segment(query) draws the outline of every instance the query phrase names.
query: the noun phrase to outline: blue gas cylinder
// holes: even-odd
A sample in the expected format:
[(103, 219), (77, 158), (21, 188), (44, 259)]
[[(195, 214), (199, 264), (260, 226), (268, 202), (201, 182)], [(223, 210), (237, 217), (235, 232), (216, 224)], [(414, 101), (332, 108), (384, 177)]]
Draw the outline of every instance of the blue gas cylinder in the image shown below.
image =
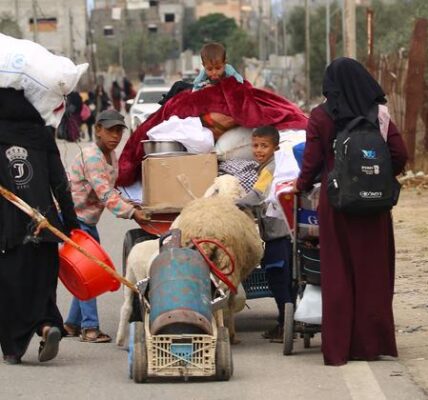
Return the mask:
[(161, 252), (153, 261), (150, 268), (150, 286), (149, 291), (150, 313), (150, 330), (152, 334), (183, 334), (187, 333), (212, 334), (211, 284), (209, 267), (198, 251), (187, 248), (174, 247), (170, 245), (168, 248), (161, 247)]

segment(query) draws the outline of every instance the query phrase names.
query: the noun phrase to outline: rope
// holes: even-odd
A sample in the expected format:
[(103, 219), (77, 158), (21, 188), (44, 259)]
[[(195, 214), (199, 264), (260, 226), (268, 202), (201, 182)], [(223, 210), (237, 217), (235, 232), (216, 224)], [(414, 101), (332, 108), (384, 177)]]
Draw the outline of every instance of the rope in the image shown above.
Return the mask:
[[(237, 292), (236, 286), (231, 282), (227, 276), (231, 275), (235, 269), (235, 263), (233, 257), (225, 246), (220, 242), (214, 239), (194, 239), (193, 237), (192, 242), (197, 249), (205, 260), (209, 267), (218, 278), (225, 283), (234, 294), (238, 293)], [(210, 243), (214, 244), (218, 247), (225, 252), (225, 253), (229, 258), (231, 266), (230, 271), (226, 273), (221, 271), (213, 262), (207, 255), (203, 248), (199, 245), (203, 243)]]

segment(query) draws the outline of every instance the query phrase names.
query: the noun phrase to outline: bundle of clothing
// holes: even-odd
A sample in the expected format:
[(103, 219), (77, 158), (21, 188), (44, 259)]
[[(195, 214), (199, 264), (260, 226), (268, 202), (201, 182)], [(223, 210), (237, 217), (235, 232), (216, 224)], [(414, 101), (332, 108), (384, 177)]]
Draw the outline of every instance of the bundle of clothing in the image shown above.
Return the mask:
[(181, 118), (194, 117), (200, 117), (210, 113), (220, 113), (232, 117), (236, 125), (253, 128), (263, 125), (272, 125), (280, 130), (289, 129), (306, 129), (307, 121), (306, 115), (294, 104), (282, 97), (261, 89), (255, 88), (248, 82), (239, 83), (233, 77), (221, 80), (217, 85), (194, 92), (185, 89), (171, 98), (155, 113), (150, 116), (136, 131), (128, 140), (119, 159), (119, 176), (116, 184), (123, 186), (129, 186), (141, 178), (140, 164), (145, 154), (140, 140), (147, 140), (147, 133), (150, 129), (173, 116)]

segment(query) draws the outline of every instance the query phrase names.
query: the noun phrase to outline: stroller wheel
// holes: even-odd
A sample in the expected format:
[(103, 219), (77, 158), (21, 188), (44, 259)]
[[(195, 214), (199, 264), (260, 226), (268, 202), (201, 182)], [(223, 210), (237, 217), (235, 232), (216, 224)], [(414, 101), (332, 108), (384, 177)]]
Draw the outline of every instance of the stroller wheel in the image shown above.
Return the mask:
[(283, 353), (285, 355), (291, 355), (293, 348), (294, 326), (294, 307), (293, 303), (285, 303), (284, 330)]
[(304, 341), (304, 348), (310, 348), (310, 346), (311, 334), (307, 333), (305, 333), (303, 337)]

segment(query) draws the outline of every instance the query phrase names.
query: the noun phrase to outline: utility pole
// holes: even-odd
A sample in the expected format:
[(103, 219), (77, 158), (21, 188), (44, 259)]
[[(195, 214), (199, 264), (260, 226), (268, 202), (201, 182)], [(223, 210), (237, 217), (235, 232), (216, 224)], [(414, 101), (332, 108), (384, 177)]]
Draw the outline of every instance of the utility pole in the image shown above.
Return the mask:
[(258, 31), (259, 41), (259, 58), (262, 62), (264, 59), (264, 42), (263, 38), (264, 34), (263, 29), (263, 15), (262, 4), (262, 0), (258, 0), (259, 18), (259, 27)]
[(305, 103), (306, 109), (309, 110), (310, 104), (310, 95), (311, 97), (310, 90), (310, 16), (308, 0), (305, 0), (305, 84), (306, 88), (305, 93), (306, 94)]
[(73, 26), (73, 18), (70, 7), (69, 10), (69, 50), (70, 54), (69, 56), (72, 61), (75, 61), (74, 58), (75, 53), (74, 48)]
[(344, 44), (344, 55), (347, 57), (356, 58), (356, 9), (355, 0), (344, 0), (343, 5), (343, 22)]
[(331, 31), (330, 24), (330, 0), (326, 0), (326, 63), (327, 67), (330, 64), (331, 60), (330, 41), (330, 29)]
[(33, 41), (37, 43), (38, 41), (38, 25), (37, 8), (37, 4), (36, 0), (32, 0), (32, 5), (33, 23)]
[(282, 8), (283, 12), (282, 24), (283, 32), (283, 40), (284, 52), (284, 56), (287, 56), (287, 42), (286, 23), (287, 16), (286, 7), (286, 1), (288, 0), (283, 0), (283, 4)]

